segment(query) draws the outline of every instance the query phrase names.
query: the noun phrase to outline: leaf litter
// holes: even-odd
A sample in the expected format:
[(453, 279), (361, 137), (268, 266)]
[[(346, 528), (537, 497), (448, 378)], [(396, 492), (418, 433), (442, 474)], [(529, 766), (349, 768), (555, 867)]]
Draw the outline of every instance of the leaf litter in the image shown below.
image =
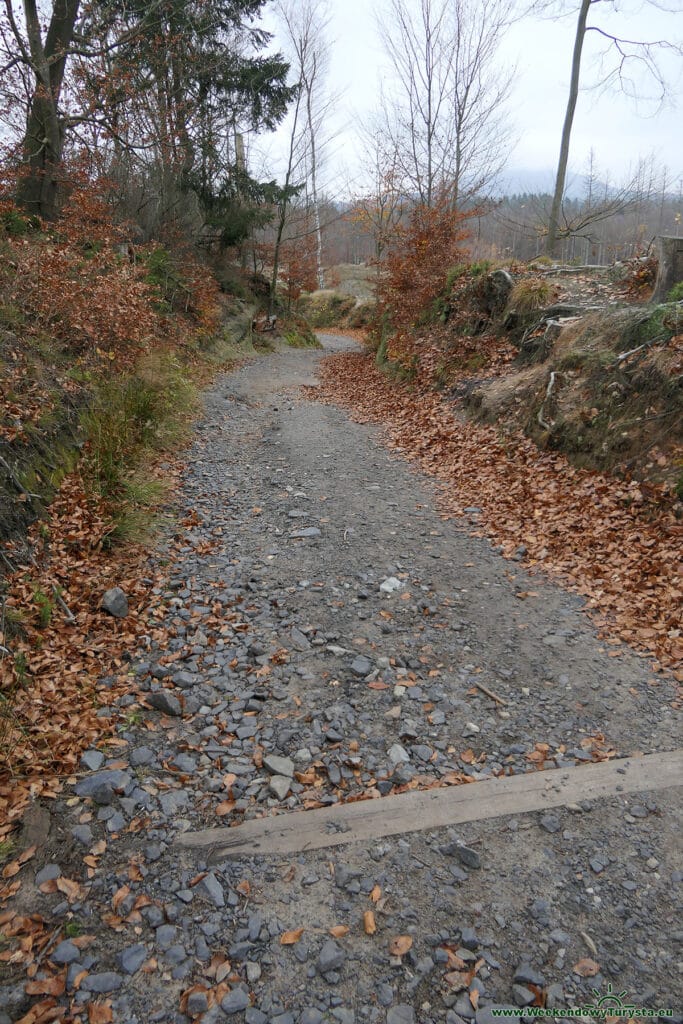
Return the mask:
[[(419, 380), (410, 384), (395, 382), (379, 370), (370, 354), (343, 353), (330, 356), (320, 364), (321, 384), (311, 397), (341, 406), (356, 422), (382, 424), (388, 446), (438, 480), (444, 516), (467, 518), (476, 507), (473, 536), (485, 536), (501, 546), (503, 556), (511, 559), (523, 544), (528, 569), (541, 569), (584, 597), (602, 638), (616, 638), (654, 660), (654, 671), (671, 671), (678, 682), (683, 682), (683, 585), (681, 581), (682, 524), (676, 517), (671, 497), (661, 486), (627, 481), (573, 466), (561, 453), (542, 451), (520, 432), (502, 434), (496, 427), (459, 421), (455, 406)], [(532, 592), (524, 592), (523, 598), (532, 599)]]

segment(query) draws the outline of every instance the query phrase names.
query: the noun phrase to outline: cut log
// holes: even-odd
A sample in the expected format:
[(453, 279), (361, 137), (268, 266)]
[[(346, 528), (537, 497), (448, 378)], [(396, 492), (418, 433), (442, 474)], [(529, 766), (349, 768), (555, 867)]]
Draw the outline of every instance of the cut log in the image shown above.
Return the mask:
[(666, 236), (658, 236), (656, 240), (658, 263), (658, 272), (653, 295), (651, 301), (658, 303), (666, 301), (668, 295), (675, 284), (683, 281), (683, 238), (678, 238)]

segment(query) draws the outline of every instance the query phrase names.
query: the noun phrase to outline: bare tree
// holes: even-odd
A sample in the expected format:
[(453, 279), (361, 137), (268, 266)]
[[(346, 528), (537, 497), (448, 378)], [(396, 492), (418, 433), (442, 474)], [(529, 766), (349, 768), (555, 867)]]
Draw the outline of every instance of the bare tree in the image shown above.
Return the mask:
[(376, 123), (370, 123), (361, 129), (362, 148), (364, 155), (364, 183), (353, 202), (350, 214), (352, 220), (371, 233), (374, 247), (374, 260), (379, 278), (383, 259), (407, 206), (408, 198), (402, 188), (399, 158), (395, 144), (385, 136), (381, 126)]
[(301, 93), (300, 105), (303, 116), (307, 169), (307, 184), (309, 188), (316, 238), (316, 256), (318, 287), (324, 289), (323, 244), (320, 208), (319, 177), (326, 141), (324, 127), (333, 100), (325, 94), (325, 83), (329, 62), (329, 45), (327, 35), (330, 20), (327, 0), (277, 0), (276, 9), (286, 35), (286, 44)]
[(495, 180), (509, 151), (511, 133), (505, 107), (512, 71), (502, 69), (497, 54), (505, 27), (509, 24), (508, 4), (501, 0), (390, 0), (378, 27), (394, 75), (385, 89), (383, 108), (384, 129), (399, 157), (406, 185), (423, 205), (431, 206), (437, 197), (448, 192), (454, 204), (462, 204), (485, 191)]
[[(561, 233), (561, 209), (565, 188), (571, 135), (579, 92), (584, 44), (588, 33), (594, 33), (603, 45), (600, 55), (601, 74), (596, 86), (608, 87), (615, 84), (627, 95), (636, 100), (639, 96), (640, 83), (647, 80), (654, 88), (654, 100), (663, 103), (667, 91), (666, 80), (660, 59), (665, 52), (683, 54), (681, 43), (665, 39), (651, 40), (635, 40), (622, 37), (597, 24), (588, 24), (592, 6), (602, 4), (601, 10), (605, 10), (605, 2), (617, 12), (616, 0), (580, 0), (580, 4), (575, 8), (577, 16), (568, 99), (563, 126), (556, 178), (544, 250), (546, 255), (554, 256)], [(552, 0), (550, 4), (542, 0), (531, 9), (538, 11), (550, 9), (563, 10)], [(651, 6), (660, 10), (668, 10), (657, 0), (646, 0)]]

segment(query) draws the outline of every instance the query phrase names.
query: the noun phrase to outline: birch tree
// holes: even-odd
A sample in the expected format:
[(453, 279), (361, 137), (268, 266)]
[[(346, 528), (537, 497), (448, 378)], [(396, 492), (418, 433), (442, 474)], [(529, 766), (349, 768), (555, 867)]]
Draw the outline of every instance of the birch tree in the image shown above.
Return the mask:
[(420, 204), (429, 206), (446, 193), (454, 205), (462, 205), (485, 192), (494, 182), (505, 161), (512, 140), (506, 104), (513, 71), (501, 67), (498, 50), (509, 19), (508, 4), (501, 0), (390, 0), (379, 22), (379, 32), (392, 72), (385, 90), (382, 114), (384, 129), (399, 157), (407, 190), (418, 196)]
[(307, 169), (305, 183), (310, 197), (316, 242), (316, 265), (318, 288), (324, 288), (323, 247), (320, 194), (320, 175), (326, 141), (325, 123), (330, 112), (331, 98), (324, 92), (329, 64), (329, 44), (328, 40), (329, 16), (327, 0), (277, 0), (276, 9), (285, 34), (285, 45), (300, 92), (299, 112), (303, 130)]
[[(682, 42), (669, 39), (631, 39), (615, 33), (608, 24), (589, 21), (595, 7), (600, 13), (613, 11), (615, 23), (624, 17), (615, 0), (580, 0), (579, 5), (571, 5), (569, 9), (576, 14), (576, 22), (569, 89), (561, 137), (557, 171), (544, 249), (545, 255), (555, 256), (559, 239), (563, 236), (561, 221), (562, 203), (565, 191), (571, 136), (579, 94), (585, 43), (590, 33), (597, 41), (598, 78), (593, 87), (615, 87), (637, 102), (647, 98), (657, 106), (663, 103), (667, 94), (667, 83), (663, 58), (668, 54), (683, 55)], [(547, 3), (542, 2), (533, 6), (532, 11), (566, 11), (566, 4)], [(645, 5), (660, 11), (681, 12), (679, 7), (668, 7), (657, 0), (647, 0)]]

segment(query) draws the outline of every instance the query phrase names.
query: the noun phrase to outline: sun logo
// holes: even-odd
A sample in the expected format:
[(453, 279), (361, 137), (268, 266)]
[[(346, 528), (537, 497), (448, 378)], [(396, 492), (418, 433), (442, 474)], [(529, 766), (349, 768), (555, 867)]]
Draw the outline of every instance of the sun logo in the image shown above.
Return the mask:
[(603, 996), (599, 989), (593, 989), (591, 994), (596, 998), (595, 1008), (609, 1008), (629, 1011), (635, 1009), (635, 1005), (623, 1003), (623, 997), (627, 996), (626, 990), (616, 993), (614, 992), (612, 984), (608, 983), (607, 990)]

